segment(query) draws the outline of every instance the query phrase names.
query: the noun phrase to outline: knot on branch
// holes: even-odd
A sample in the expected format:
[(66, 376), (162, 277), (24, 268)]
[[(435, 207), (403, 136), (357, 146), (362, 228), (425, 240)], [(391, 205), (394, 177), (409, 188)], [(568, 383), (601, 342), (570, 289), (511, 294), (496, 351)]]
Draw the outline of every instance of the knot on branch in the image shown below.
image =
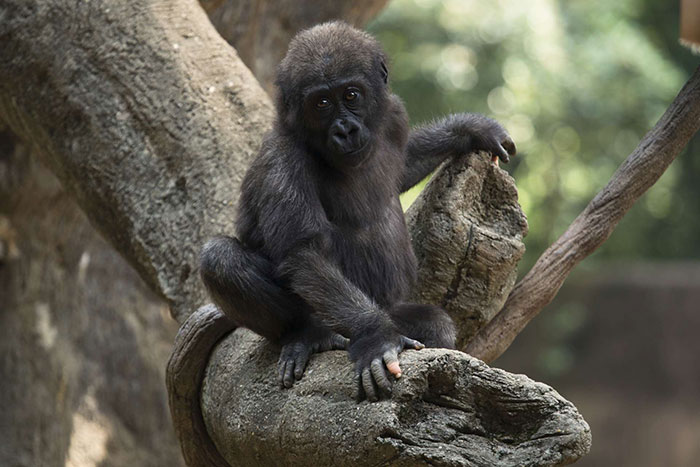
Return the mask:
[(413, 245), (419, 263), (417, 288), (413, 295), (414, 301), (441, 305), (449, 312), (458, 329), (457, 345), (460, 349), (501, 309), (515, 283), (518, 263), (526, 249), (522, 241), (528, 230), (527, 218), (517, 202), (518, 196), (514, 180), (509, 174), (492, 163), (486, 154), (471, 154), (445, 164), (434, 176), (420, 196), (407, 212), (407, 222), (412, 235)]

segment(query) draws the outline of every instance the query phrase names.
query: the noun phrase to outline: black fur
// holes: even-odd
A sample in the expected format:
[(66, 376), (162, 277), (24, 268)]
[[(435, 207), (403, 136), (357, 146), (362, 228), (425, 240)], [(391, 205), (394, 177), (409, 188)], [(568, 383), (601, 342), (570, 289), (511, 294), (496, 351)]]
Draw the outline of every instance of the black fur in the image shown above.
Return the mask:
[(409, 133), (404, 104), (388, 91), (386, 59), (376, 39), (343, 23), (334, 21), (299, 33), (293, 40), (278, 72), (277, 120), (243, 181), (237, 226), (238, 240), (230, 237), (216, 237), (203, 248), (200, 273), (215, 303), (235, 322), (281, 344), (280, 381), (287, 388), (300, 378), (312, 352), (346, 347), (356, 367), (359, 395), (374, 400), (389, 394), (391, 388), (385, 365), (394, 361), (404, 347), (420, 348), (422, 344), (454, 348), (455, 328), (445, 311), (435, 306), (404, 303), (416, 278), (416, 265), (398, 195), (424, 177), (448, 157), (483, 149), (506, 160), (515, 151), (511, 139), (498, 123), (480, 115), (457, 114)]

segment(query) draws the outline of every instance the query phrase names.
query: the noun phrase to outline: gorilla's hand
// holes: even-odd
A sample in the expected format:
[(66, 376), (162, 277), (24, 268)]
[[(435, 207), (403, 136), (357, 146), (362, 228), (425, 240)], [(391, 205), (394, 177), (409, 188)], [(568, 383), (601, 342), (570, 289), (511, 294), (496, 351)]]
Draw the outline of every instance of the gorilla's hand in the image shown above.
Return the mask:
[(514, 156), (516, 153), (516, 147), (514, 142), (505, 129), (495, 120), (481, 115), (471, 114), (469, 116), (473, 126), (471, 130), (472, 142), (472, 150), (481, 150), (489, 152), (492, 156), (492, 159), (495, 163), (499, 159), (505, 163), (509, 163), (509, 156)]
[(425, 347), (422, 343), (399, 334), (392, 330), (376, 330), (351, 341), (348, 349), (351, 359), (355, 364), (355, 380), (357, 387), (357, 398), (358, 402), (366, 397), (369, 401), (373, 402), (386, 397), (390, 397), (392, 386), (387, 374), (387, 370), (397, 378), (401, 377), (401, 371), (398, 361), (398, 354), (405, 349), (421, 349)]
[(444, 117), (426, 125), (418, 127), (410, 133), (407, 149), (406, 165), (400, 187), (400, 191), (404, 192), (416, 184), (437, 168), (439, 164), (449, 157), (457, 157), (469, 154), (476, 151), (486, 151), (492, 156), (492, 160), (497, 164), (499, 159), (505, 163), (509, 162), (510, 156), (516, 155), (516, 147), (512, 139), (504, 128), (495, 120), (477, 113), (457, 113)]
[(343, 350), (347, 348), (349, 340), (341, 335), (325, 328), (309, 325), (297, 332), (291, 333), (283, 340), (283, 344), (278, 362), (279, 380), (282, 387), (291, 388), (295, 380), (300, 380), (307, 364), (312, 354), (332, 350)]

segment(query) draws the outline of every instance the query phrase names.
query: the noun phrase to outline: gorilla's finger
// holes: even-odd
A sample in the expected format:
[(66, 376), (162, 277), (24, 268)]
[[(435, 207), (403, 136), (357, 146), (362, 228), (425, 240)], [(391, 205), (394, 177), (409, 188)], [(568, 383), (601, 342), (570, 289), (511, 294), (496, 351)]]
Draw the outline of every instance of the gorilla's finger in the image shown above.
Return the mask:
[(369, 368), (364, 368), (362, 372), (362, 385), (368, 400), (374, 402), (378, 400), (378, 398), (374, 384), (372, 380), (372, 376)]
[(510, 157), (509, 157), (507, 149), (501, 144), (500, 143), (498, 147), (499, 147), (499, 158), (502, 162), (507, 163), (510, 161)]
[(383, 396), (389, 396), (391, 393), (391, 383), (388, 378), (386, 374), (382, 360), (378, 359), (374, 359), (370, 366), (372, 375), (374, 378), (374, 380)]
[(291, 388), (293, 384), (294, 380), (293, 374), (294, 372), (294, 360), (287, 360), (286, 367), (284, 375), (283, 383), (286, 388)]
[(279, 373), (278, 379), (281, 386), (284, 387), (284, 379), (285, 371), (287, 360), (280, 357), (280, 360), (278, 364), (278, 375)]
[(339, 334), (334, 334), (331, 338), (331, 350), (343, 350), (347, 349), (348, 345), (349, 345), (350, 339), (343, 336)]
[(501, 143), (494, 141), (494, 144), (491, 145), (491, 152), (493, 156), (497, 156), (499, 159), (505, 163), (509, 163), (509, 158), (507, 150), (503, 147)]
[(508, 136), (501, 142), (501, 146), (506, 150), (508, 154), (512, 156), (516, 155), (517, 151), (516, 145), (510, 136)]
[(310, 356), (307, 352), (302, 352), (297, 355), (295, 359), (295, 363), (294, 376), (296, 380), (300, 380), (303, 375), (304, 371), (309, 360)]
[(419, 350), (425, 348), (425, 345), (419, 341), (409, 338), (405, 336), (402, 336), (402, 341), (403, 349), (412, 349)]
[(401, 378), (401, 371), (398, 360), (398, 356), (397, 351), (392, 349), (384, 353), (383, 359), (389, 372), (393, 374), (397, 378)]

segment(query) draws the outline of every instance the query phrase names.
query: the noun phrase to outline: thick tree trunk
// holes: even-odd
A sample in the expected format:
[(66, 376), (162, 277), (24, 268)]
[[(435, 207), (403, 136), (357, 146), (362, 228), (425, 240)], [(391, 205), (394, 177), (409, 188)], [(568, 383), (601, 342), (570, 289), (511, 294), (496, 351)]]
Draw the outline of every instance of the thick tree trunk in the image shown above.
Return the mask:
[(242, 173), (272, 115), (268, 99), (228, 45), (218, 37), (195, 2), (48, 2), (4, 1), (0, 5), (0, 115), (56, 173), (73, 197), (65, 194), (54, 177), (28, 157), (28, 151), (14, 150), (13, 139), (3, 133), (0, 208), (0, 253), (0, 346), (0, 408), (4, 415), (0, 424), (0, 465), (35, 466), (90, 465), (181, 465), (182, 457), (172, 432), (162, 380), (175, 329), (163, 301), (148, 290), (121, 257), (96, 234), (71, 198), (77, 198), (93, 222), (144, 277), (152, 289), (175, 305), (175, 314), (186, 315), (204, 296), (194, 273), (199, 242), (211, 233), (231, 229), (231, 212)]
[(231, 47), (215, 31), (200, 6), (195, 1), (175, 0), (80, 2), (8, 0), (0, 4), (0, 39), (0, 115), (20, 137), (36, 144), (37, 152), (78, 202), (92, 222), (141, 275), (151, 288), (167, 299), (180, 322), (206, 298), (196, 273), (198, 252), (204, 239), (218, 233), (233, 230), (232, 220), (239, 182), (273, 116), (269, 99)]
[(217, 30), (236, 50), (243, 61), (255, 75), (268, 93), (272, 93), (275, 69), (286, 51), (287, 45), (296, 32), (308, 26), (336, 19), (342, 19), (358, 27), (362, 27), (387, 4), (389, 0), (308, 0), (302, 8), (298, 0), (205, 0), (201, 2)]

